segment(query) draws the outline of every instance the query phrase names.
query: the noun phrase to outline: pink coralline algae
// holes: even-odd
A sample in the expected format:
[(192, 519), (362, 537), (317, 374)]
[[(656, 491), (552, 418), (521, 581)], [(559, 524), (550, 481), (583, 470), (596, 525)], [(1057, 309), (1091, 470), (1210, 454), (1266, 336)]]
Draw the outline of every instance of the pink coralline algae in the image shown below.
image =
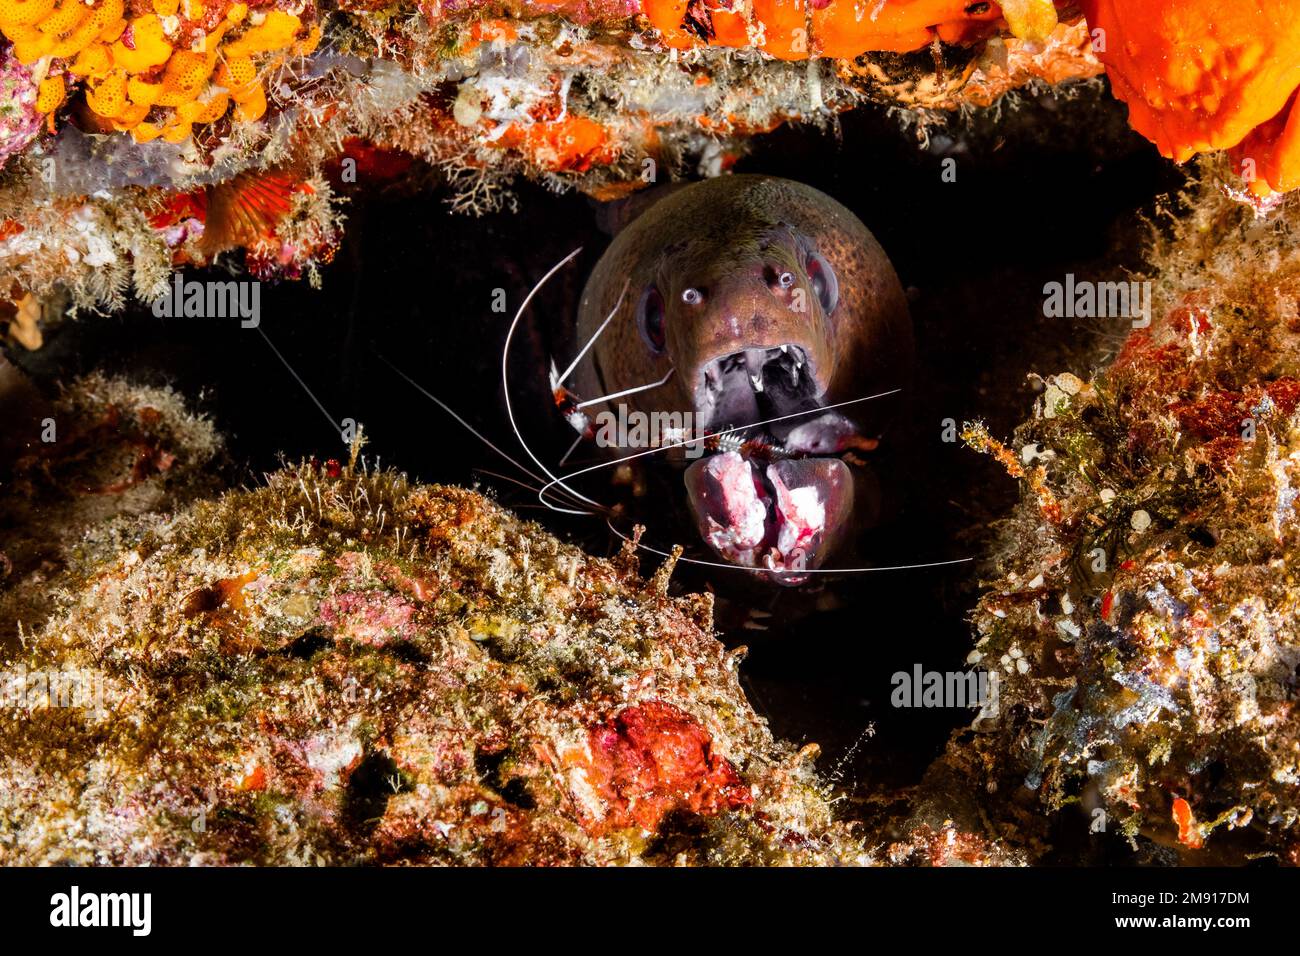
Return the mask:
[(43, 117), (36, 111), (37, 87), (30, 69), (22, 65), (12, 54), (12, 48), (6, 43), (0, 53), (0, 169), (4, 166), (11, 157), (24, 151), (40, 133)]
[(336, 635), (354, 641), (376, 646), (410, 637), (414, 632), (413, 620), (415, 608), (402, 599), (380, 591), (341, 593), (324, 600), (320, 610), (320, 620), (332, 629)]

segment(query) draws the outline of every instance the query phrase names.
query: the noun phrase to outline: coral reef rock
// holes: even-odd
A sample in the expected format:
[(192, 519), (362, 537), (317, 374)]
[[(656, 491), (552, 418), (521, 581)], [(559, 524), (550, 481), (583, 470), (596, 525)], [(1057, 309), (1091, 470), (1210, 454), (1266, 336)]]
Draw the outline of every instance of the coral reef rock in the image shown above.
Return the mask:
[(715, 6), (690, 0), (560, 0), (289, 3), (285, 0), (0, 0), (0, 273), (4, 311), (29, 296), (68, 309), (115, 310), (162, 296), (173, 269), (214, 264), (219, 254), (242, 250), (246, 272), (259, 279), (304, 277), (315, 284), (338, 248), (345, 200), (352, 190), (433, 184), (446, 188), (452, 209), (480, 212), (513, 202), (509, 184), (520, 175), (608, 200), (683, 175), (717, 175), (731, 167), (754, 136), (791, 122), (827, 125), (840, 113), (869, 102), (901, 109), (915, 120), (992, 104), (1010, 90), (1109, 76), (1137, 128), (1177, 161), (1214, 149), (1233, 149), (1232, 186), (1241, 198), (1263, 208), (1300, 182), (1294, 105), (1299, 77), (1296, 0), (1270, 0), (1241, 9), (1208, 0), (1004, 0), (1000, 3), (957, 0), (757, 0)]
[(977, 423), (966, 427), (967, 442), (998, 457), (1024, 486), (1023, 502), (1009, 519), (985, 594), (973, 616), (978, 641), (968, 661), (1000, 677), (998, 716), (957, 734), (933, 775), (937, 785), (964, 776), (975, 788), (977, 802), (1026, 848), (1044, 839), (1042, 810), (1077, 815), (1078, 835), (1128, 841), (1187, 863), (1239, 862), (1258, 857), (1300, 863), (1300, 628), (1297, 624), (1300, 474), (1300, 249), (1294, 200), (1265, 220), (1233, 208), (1219, 190), (1207, 188), (1151, 251), (1152, 272), (1128, 288), (1140, 295), (1146, 281), (1154, 304), (1148, 318), (1137, 314), (1114, 360), (1088, 381), (1068, 373), (1047, 377), (1033, 418), (1004, 446)]
[(814, 753), (777, 742), (744, 698), (736, 673), (739, 659), (711, 636), (711, 599), (667, 596), (668, 566), (648, 581), (638, 576), (633, 550), (608, 561), (589, 557), (468, 489), (410, 486), (399, 474), (330, 462), (283, 469), (254, 490), (239, 490), (172, 512), (116, 519), (116, 549), (70, 549), (66, 564), (44, 584), (54, 595), (42, 620), (32, 611), (0, 668), (0, 862), (136, 864), (429, 864), (815, 864), (872, 862), (848, 825), (833, 820), (828, 789), (812, 768)]

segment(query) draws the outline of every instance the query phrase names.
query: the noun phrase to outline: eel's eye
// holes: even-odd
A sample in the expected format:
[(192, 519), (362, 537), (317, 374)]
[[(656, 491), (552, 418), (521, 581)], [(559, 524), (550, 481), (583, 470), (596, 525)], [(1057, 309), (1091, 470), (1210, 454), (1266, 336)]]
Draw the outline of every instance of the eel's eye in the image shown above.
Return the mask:
[(811, 253), (808, 258), (806, 270), (813, 293), (818, 300), (825, 316), (830, 316), (838, 302), (839, 291), (837, 278), (834, 270), (828, 260), (818, 253)]
[(663, 352), (666, 344), (665, 331), (665, 313), (663, 297), (655, 285), (649, 285), (642, 294), (637, 307), (637, 323), (643, 339), (652, 352), (658, 354)]
[(783, 289), (789, 289), (795, 284), (796, 278), (792, 272), (785, 271), (780, 273), (777, 279), (777, 284)]
[(703, 293), (698, 289), (693, 287), (689, 287), (683, 290), (681, 298), (684, 303), (688, 305), (697, 305), (703, 301)]

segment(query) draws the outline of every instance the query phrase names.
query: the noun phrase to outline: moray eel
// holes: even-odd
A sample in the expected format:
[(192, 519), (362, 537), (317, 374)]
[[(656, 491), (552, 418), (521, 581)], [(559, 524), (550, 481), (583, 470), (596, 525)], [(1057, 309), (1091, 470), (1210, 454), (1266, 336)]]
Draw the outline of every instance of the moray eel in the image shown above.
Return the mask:
[(604, 403), (611, 412), (622, 402), (630, 419), (689, 422), (694, 434), (716, 436), (703, 446), (674, 451), (695, 523), (706, 544), (726, 563), (754, 569), (780, 584), (797, 584), (808, 577), (797, 572), (817, 568), (851, 536), (861, 497), (857, 452), (874, 449), (887, 419), (881, 403), (865, 402), (823, 412), (818, 409), (908, 385), (912, 354), (912, 330), (903, 290), (886, 254), (864, 225), (843, 205), (813, 188), (792, 181), (756, 175), (733, 175), (666, 190), (620, 230), (597, 264), (584, 290), (577, 321), (580, 343), (597, 336), (578, 371), (579, 397), (608, 396), (666, 379), (663, 384)]

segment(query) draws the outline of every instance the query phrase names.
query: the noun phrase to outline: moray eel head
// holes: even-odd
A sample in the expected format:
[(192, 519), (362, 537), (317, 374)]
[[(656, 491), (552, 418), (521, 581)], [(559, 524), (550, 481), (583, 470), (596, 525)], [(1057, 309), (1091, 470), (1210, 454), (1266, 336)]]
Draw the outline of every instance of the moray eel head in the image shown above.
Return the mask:
[[(717, 554), (733, 563), (779, 571), (818, 567), (849, 520), (853, 499), (853, 478), (848, 468), (836, 458), (774, 459), (747, 449), (780, 448), (787, 454), (821, 454), (838, 452), (840, 440), (856, 431), (848, 418), (831, 413), (799, 415), (824, 405), (834, 356), (827, 327), (839, 298), (837, 272), (808, 239), (782, 223), (759, 235), (740, 239), (727, 255), (692, 261), (690, 247), (664, 255), (658, 280), (642, 290), (637, 317), (649, 349), (660, 343), (671, 351), (674, 367), (686, 376), (696, 429), (704, 434), (771, 421), (736, 435), (734, 447), (693, 463), (684, 475), (688, 499), (701, 535)], [(790, 585), (804, 580), (798, 574), (778, 573), (772, 579)]]
[(694, 520), (704, 541), (726, 562), (769, 571), (773, 582), (796, 585), (807, 578), (797, 572), (819, 567), (852, 525), (856, 494), (854, 473), (838, 455), (875, 448), (873, 427), (857, 406), (841, 410), (827, 406), (903, 383), (891, 380), (910, 364), (911, 336), (902, 291), (883, 251), (857, 219), (827, 196), (795, 183), (763, 177), (731, 177), (690, 186), (659, 202), (618, 236), (587, 285), (582, 322), (587, 326), (612, 308), (614, 319), (597, 347), (593, 365), (604, 395), (671, 376), (663, 385), (628, 397), (627, 403), (642, 412), (686, 412), (694, 435), (712, 435), (705, 458), (686, 456), (685, 489)]

